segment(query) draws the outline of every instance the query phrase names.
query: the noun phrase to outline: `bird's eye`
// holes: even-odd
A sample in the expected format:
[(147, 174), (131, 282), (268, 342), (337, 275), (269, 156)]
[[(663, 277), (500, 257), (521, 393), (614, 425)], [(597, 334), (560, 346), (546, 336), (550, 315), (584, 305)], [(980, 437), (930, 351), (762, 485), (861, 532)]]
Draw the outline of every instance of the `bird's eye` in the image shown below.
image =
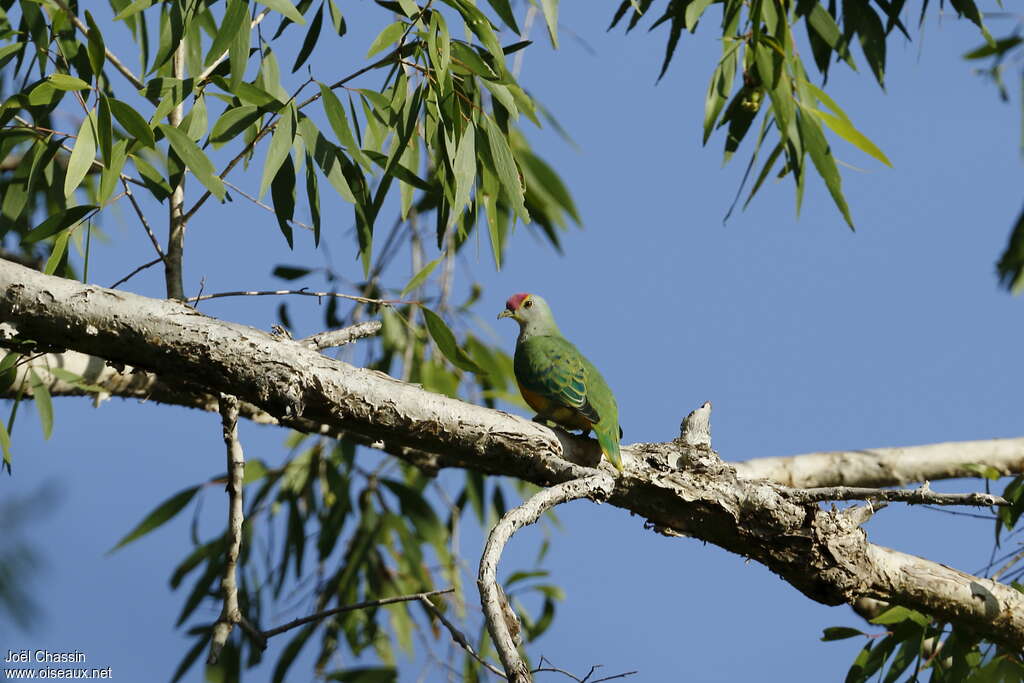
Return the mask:
[(528, 308), (532, 307), (533, 303), (533, 301), (532, 300), (528, 300), (524, 302), (524, 306), (527, 308)]

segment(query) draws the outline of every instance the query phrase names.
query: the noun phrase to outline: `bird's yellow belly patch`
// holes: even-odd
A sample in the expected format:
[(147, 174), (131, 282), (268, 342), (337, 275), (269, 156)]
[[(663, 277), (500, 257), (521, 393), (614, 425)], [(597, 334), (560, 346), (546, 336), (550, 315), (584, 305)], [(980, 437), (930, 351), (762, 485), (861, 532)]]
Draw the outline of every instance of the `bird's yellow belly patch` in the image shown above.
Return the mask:
[(569, 429), (575, 429), (588, 430), (592, 428), (592, 423), (574, 409), (556, 404), (545, 397), (529, 390), (517, 382), (520, 392), (527, 404), (542, 417), (553, 421)]

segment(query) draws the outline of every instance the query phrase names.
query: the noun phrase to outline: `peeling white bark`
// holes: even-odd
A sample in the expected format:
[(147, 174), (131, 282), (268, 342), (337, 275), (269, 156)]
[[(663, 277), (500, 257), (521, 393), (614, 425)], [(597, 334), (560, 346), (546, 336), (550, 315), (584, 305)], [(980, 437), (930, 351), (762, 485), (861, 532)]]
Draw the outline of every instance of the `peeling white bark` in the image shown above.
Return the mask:
[(635, 444), (624, 449), (625, 472), (619, 473), (598, 460), (595, 442), (552, 430), (522, 418), (434, 394), (379, 373), (330, 359), (296, 341), (279, 339), (255, 329), (210, 318), (179, 302), (156, 300), (44, 275), (0, 260), (0, 321), (12, 324), (26, 338), (154, 372), (168, 385), (200, 387), (203, 394), (232, 393), (282, 423), (320, 433), (344, 432), (365, 441), (378, 441), (385, 450), (422, 466), (464, 468), (516, 477), (546, 486), (603, 473), (615, 481), (607, 503), (646, 517), (650, 527), (668, 535), (696, 537), (762, 563), (810, 598), (828, 605), (851, 603), (862, 597), (874, 597), (965, 625), (1014, 649), (1024, 648), (1024, 595), (1005, 586), (869, 543), (860, 525), (871, 512), (869, 507), (825, 511), (815, 504), (794, 502), (786, 487), (770, 481), (741, 478), (710, 449), (689, 447), (680, 441), (659, 444)]

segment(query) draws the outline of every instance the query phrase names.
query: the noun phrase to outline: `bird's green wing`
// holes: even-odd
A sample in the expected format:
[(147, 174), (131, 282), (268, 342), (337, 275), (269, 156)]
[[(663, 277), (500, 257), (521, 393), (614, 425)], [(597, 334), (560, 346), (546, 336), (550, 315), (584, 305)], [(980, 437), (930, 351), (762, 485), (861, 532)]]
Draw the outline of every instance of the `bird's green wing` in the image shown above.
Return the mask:
[(520, 383), (527, 389), (559, 404), (576, 410), (592, 423), (600, 422), (600, 415), (588, 399), (587, 366), (583, 356), (570, 342), (562, 338), (546, 336), (533, 338), (524, 342), (522, 352), (516, 354), (516, 376)]

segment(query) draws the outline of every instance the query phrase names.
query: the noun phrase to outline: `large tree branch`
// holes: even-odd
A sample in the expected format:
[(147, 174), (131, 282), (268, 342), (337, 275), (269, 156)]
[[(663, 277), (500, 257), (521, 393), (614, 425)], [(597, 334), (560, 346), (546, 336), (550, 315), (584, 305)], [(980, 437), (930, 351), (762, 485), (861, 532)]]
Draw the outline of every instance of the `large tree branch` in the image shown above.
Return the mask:
[(952, 478), (978, 476), (965, 465), (980, 464), (992, 467), (1004, 475), (1024, 473), (1024, 437), (975, 441), (953, 442), (907, 447), (825, 452), (785, 457), (760, 458), (734, 463), (738, 477), (770, 479), (796, 488), (835, 486), (888, 486)]
[[(208, 392), (229, 392), (283, 422), (325, 425), (375, 442), (403, 458), (408, 453), (436, 453), (435, 465), (511, 476), (546, 486), (594, 475), (600, 457), (593, 441), (557, 432), (525, 419), (428, 392), (380, 373), (333, 360), (292, 340), (280, 339), (252, 328), (207, 317), (179, 302), (151, 299), (46, 275), (0, 260), (0, 319), (13, 325), (24, 337), (156, 372), (161, 378), (192, 382)], [(874, 597), (967, 626), (1014, 649), (1024, 648), (1024, 595), (999, 582), (973, 576), (869, 543), (861, 524), (870, 513), (870, 507), (825, 510), (816, 504), (791, 501), (786, 487), (766, 480), (741, 479), (709, 449), (675, 442), (635, 445), (624, 449), (625, 472), (619, 474), (605, 462), (597, 467), (615, 480), (608, 503), (646, 517), (653, 528), (669, 535), (690, 535), (762, 563), (813, 600), (830, 605), (850, 603), (861, 597)]]

